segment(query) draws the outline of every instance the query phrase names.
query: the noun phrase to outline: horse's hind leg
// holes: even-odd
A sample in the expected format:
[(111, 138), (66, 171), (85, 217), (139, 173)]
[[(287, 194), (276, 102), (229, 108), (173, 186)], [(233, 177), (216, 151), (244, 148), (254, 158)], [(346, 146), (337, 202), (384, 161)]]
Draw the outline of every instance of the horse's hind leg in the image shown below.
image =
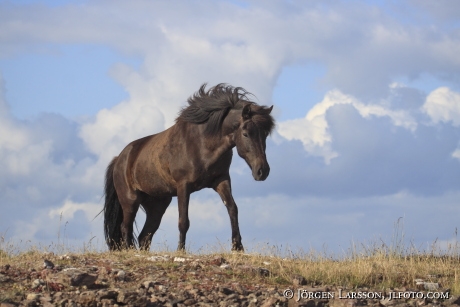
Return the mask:
[(124, 190), (120, 189), (119, 198), (120, 204), (122, 208), (123, 214), (123, 220), (120, 226), (121, 233), (122, 237), (121, 247), (124, 249), (131, 248), (135, 247), (134, 241), (133, 230), (133, 226), (136, 215), (139, 208), (140, 203), (140, 199), (138, 193), (129, 189), (125, 188)]
[(122, 245), (124, 249), (131, 248), (135, 248), (133, 232), (133, 226), (136, 215), (139, 208), (139, 203), (137, 200), (124, 206), (121, 203), (123, 210), (123, 221), (121, 225), (122, 241)]
[(145, 224), (141, 232), (138, 237), (139, 247), (144, 250), (150, 250), (151, 241), (153, 236), (159, 227), (163, 216), (167, 208), (171, 202), (172, 198), (170, 197), (162, 199), (158, 199), (149, 197), (143, 200), (142, 205), (145, 210), (147, 216)]

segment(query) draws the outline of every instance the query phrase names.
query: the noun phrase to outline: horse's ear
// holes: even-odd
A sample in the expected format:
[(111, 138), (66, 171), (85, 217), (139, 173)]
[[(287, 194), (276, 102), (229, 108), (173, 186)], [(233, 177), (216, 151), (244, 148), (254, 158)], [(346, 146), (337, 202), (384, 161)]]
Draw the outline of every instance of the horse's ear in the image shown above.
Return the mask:
[(273, 109), (273, 105), (266, 110), (268, 110), (268, 114), (270, 114)]
[(250, 104), (246, 104), (243, 108), (242, 112), (242, 116), (244, 120), (250, 119), (252, 115), (251, 112), (251, 106)]

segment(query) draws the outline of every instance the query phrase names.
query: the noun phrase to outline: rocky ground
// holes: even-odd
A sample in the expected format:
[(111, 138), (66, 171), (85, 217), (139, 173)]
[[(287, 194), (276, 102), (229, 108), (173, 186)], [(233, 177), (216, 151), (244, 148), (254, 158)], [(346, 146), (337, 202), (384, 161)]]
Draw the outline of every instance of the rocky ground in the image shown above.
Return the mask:
[(192, 256), (188, 255), (157, 255), (133, 253), (129, 256), (111, 257), (104, 258), (97, 254), (69, 255), (56, 256), (52, 254), (42, 255), (43, 259), (8, 263), (8, 259), (2, 259), (0, 270), (0, 307), (25, 306), (201, 306), (305, 306), (313, 307), (396, 306), (449, 306), (460, 305), (460, 299), (436, 283), (428, 283), (421, 280), (414, 282), (417, 286), (413, 289), (407, 288), (378, 290), (374, 291), (366, 288), (347, 289), (340, 286), (314, 286), (301, 276), (277, 277), (273, 262), (261, 261), (259, 266), (251, 262), (237, 261), (218, 255)]

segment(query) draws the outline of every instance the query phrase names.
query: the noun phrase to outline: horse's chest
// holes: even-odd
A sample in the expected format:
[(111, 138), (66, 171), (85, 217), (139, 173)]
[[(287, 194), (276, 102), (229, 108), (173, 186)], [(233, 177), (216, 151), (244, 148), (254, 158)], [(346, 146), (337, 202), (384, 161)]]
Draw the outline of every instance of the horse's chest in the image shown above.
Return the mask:
[(228, 172), (229, 166), (222, 163), (215, 163), (208, 166), (202, 166), (197, 168), (193, 173), (193, 177), (191, 181), (194, 190), (199, 190), (205, 188), (210, 188), (214, 186), (217, 179), (218, 179)]

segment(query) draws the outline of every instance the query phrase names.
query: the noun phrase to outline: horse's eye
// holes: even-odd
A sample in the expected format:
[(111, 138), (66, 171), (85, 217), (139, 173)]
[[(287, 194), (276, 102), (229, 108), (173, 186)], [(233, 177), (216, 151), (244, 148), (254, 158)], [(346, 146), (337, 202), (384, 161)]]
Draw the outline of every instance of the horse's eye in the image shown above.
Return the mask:
[(246, 137), (248, 137), (248, 134), (245, 132), (243, 132), (243, 136)]

